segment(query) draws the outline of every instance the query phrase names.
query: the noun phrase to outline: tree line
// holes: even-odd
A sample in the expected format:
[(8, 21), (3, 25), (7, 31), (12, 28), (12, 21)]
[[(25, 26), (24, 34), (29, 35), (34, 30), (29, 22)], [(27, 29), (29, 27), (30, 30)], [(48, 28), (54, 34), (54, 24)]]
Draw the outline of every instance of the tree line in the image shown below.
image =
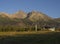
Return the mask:
[[(21, 31), (36, 31), (34, 26), (32, 27), (24, 27), (16, 26), (6, 25), (8, 26), (4, 25), (6, 26), (0, 25), (0, 32), (5, 32), (12, 31), (16, 31), (20, 32)], [(42, 29), (38, 28), (36, 29), (40, 30)]]

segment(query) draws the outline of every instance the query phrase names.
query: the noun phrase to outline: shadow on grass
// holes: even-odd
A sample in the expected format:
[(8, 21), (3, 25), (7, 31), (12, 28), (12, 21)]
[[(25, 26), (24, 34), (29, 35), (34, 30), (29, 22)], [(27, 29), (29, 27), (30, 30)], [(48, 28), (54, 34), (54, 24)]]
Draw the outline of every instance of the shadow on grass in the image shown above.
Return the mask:
[(51, 32), (53, 33), (41, 34), (37, 34), (25, 35), (20, 35), (12, 36), (0, 37), (0, 44), (59, 44), (60, 42), (60, 32)]

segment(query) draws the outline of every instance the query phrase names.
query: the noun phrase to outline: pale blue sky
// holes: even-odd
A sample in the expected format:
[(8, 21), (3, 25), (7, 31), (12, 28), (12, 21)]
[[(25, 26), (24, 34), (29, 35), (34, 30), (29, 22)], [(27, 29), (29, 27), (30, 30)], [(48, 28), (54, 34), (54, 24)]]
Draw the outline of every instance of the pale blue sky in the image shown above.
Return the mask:
[(20, 10), (24, 11), (25, 12), (29, 12), (34, 10), (43, 12), (43, 13), (47, 14), (47, 15), (52, 17), (55, 18), (60, 17), (60, 0), (0, 0), (0, 12), (4, 12), (9, 13), (11, 14), (16, 12)]

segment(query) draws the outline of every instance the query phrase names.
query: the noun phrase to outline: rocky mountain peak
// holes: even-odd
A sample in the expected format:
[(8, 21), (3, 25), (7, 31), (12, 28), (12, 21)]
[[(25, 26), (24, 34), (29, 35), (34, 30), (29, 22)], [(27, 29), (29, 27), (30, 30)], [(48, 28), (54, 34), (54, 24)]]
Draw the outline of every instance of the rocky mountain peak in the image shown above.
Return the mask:
[(26, 13), (22, 11), (19, 11), (12, 15), (12, 18), (18, 18), (23, 19), (28, 16), (27, 15)]
[(28, 20), (29, 19), (32, 21), (44, 20), (46, 21), (52, 19), (50, 17), (45, 14), (41, 12), (35, 11), (31, 11), (33, 12), (29, 12), (27, 18), (28, 16)]

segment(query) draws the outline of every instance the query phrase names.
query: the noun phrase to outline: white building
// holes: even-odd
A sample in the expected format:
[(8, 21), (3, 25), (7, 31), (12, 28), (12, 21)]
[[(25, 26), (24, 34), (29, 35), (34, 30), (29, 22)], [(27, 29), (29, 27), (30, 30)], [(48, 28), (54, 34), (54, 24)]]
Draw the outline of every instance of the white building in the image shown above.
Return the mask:
[(55, 31), (55, 27), (51, 28), (48, 29), (51, 31)]

